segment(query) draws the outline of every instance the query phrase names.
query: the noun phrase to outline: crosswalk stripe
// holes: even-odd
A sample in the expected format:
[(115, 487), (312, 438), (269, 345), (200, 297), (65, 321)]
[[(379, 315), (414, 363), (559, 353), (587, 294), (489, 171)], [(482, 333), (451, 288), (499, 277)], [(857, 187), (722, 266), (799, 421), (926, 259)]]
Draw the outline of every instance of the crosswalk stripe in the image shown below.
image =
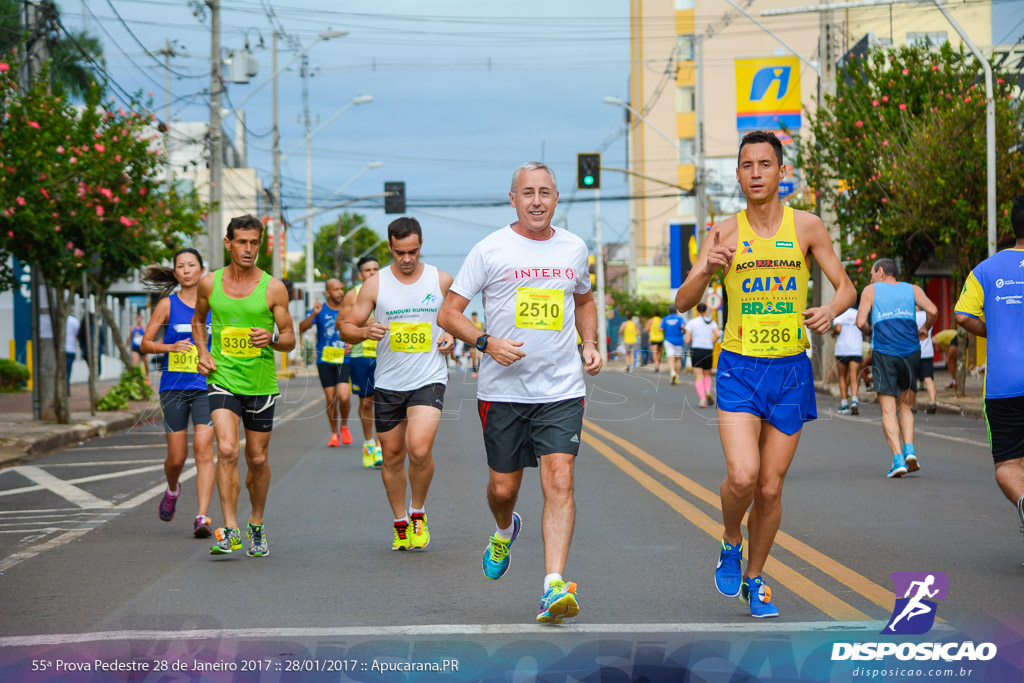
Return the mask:
[[(106, 509), (114, 506), (108, 501), (101, 499), (67, 481), (58, 478), (48, 473), (36, 466), (20, 466), (15, 469), (23, 476), (74, 504), (84, 509)], [(1, 495), (11, 493), (6, 491)]]

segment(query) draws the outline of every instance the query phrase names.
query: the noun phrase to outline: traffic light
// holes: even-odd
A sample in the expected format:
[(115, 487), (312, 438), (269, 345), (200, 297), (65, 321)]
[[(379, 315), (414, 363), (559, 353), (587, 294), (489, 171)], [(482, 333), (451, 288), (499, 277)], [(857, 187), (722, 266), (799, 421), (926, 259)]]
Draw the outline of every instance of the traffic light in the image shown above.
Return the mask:
[(600, 166), (601, 168), (600, 154), (596, 153), (583, 153), (577, 155), (577, 185), (578, 189), (600, 189)]
[(385, 214), (400, 214), (405, 213), (406, 209), (405, 182), (392, 181), (394, 182), (384, 182), (385, 202)]

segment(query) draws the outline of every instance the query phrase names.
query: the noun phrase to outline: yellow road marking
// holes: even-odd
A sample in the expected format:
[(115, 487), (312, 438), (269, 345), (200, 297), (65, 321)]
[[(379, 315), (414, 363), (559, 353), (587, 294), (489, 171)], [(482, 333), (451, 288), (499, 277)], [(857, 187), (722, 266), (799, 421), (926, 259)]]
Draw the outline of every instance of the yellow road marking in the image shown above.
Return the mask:
[[(813, 566), (829, 575), (887, 611), (891, 610), (893, 605), (893, 593), (859, 573), (820, 552), (785, 532), (781, 530), (776, 535), (775, 543), (798, 556)], [(585, 427), (618, 445), (695, 496), (721, 511), (720, 496), (670, 467), (655, 457), (624, 439), (594, 424), (588, 420), (584, 420)]]
[[(720, 523), (715, 520), (641, 470), (613, 449), (590, 434), (583, 432), (583, 440), (696, 526), (714, 538), (719, 539)], [(777, 559), (769, 557), (765, 567), (766, 572), (828, 616), (839, 621), (871, 621), (868, 615), (845, 602)]]

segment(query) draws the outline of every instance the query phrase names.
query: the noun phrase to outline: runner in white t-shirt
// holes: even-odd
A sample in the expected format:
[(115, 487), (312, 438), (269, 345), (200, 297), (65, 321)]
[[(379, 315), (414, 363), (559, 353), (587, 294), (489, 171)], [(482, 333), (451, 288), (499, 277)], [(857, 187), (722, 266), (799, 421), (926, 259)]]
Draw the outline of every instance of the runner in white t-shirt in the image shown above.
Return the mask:
[[(923, 381), (929, 397), (929, 403), (926, 409), (926, 413), (933, 414), (937, 412), (936, 393), (936, 386), (934, 380), (934, 348), (932, 340), (933, 328), (929, 328), (925, 336), (920, 338), (921, 357), (918, 374), (919, 381)], [(913, 412), (917, 411), (916, 399), (918, 386), (914, 385), (911, 389), (909, 400)], [(924, 325), (926, 318), (926, 313), (918, 308), (916, 312), (916, 321), (919, 328)]]
[[(452, 276), (418, 260), (423, 238), (420, 225), (415, 218), (400, 217), (388, 226), (388, 242), (395, 262), (365, 281), (354, 304), (340, 325), (340, 338), (354, 344), (370, 340), (378, 341), (374, 391), (375, 424), (383, 455), (381, 473), (389, 503), (393, 511), (393, 550), (423, 549), (431, 541), (425, 512), (425, 502), (434, 471), (432, 446), (440, 421), (447, 379), (446, 357), (454, 350), (453, 338), (437, 325), (437, 312), (451, 285)], [(411, 491), (410, 506), (406, 514), (406, 459), (408, 463), (408, 487)], [(374, 322), (367, 324), (372, 314)]]
[(695, 387), (698, 395), (700, 408), (704, 408), (715, 404), (711, 391), (712, 381), (711, 374), (713, 359), (714, 347), (720, 336), (720, 330), (714, 318), (707, 316), (707, 305), (701, 301), (696, 308), (698, 315), (687, 322), (684, 328), (684, 341), (692, 350), (692, 365), (695, 376)]
[[(483, 571), (489, 579), (500, 579), (509, 567), (509, 548), (521, 529), (522, 519), (514, 510), (525, 467), (539, 467), (545, 501), (542, 519), (546, 574), (538, 622), (558, 623), (579, 613), (575, 583), (562, 580), (574, 525), (573, 468), (579, 446), (586, 390), (583, 373), (598, 374), (603, 362), (596, 348), (597, 310), (590, 288), (587, 247), (578, 236), (550, 225), (559, 196), (553, 172), (541, 162), (528, 162), (514, 171), (509, 197), (519, 220), (487, 236), (470, 251), (438, 316), (439, 323), (458, 338), (474, 344), (485, 353), (479, 373), (478, 404), (490, 474), (487, 498), (497, 526), (483, 555)], [(483, 334), (463, 315), (467, 304), (481, 292), (488, 334)], [(577, 351), (576, 331), (582, 336), (583, 364)]]
[(838, 413), (845, 415), (859, 415), (858, 390), (858, 381), (863, 355), (863, 334), (856, 324), (857, 308), (852, 307), (834, 319), (832, 334), (835, 338), (835, 355), (839, 380), (841, 404)]

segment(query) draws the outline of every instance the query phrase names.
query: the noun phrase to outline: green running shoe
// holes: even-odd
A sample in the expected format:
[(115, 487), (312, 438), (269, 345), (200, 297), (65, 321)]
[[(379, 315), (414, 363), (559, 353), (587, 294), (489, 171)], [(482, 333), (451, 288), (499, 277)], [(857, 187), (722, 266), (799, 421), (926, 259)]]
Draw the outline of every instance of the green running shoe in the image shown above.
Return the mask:
[(235, 550), (239, 550), (243, 547), (240, 530), (236, 528), (222, 527), (213, 532), (216, 542), (210, 549), (210, 554), (214, 555), (223, 554), (229, 554)]

